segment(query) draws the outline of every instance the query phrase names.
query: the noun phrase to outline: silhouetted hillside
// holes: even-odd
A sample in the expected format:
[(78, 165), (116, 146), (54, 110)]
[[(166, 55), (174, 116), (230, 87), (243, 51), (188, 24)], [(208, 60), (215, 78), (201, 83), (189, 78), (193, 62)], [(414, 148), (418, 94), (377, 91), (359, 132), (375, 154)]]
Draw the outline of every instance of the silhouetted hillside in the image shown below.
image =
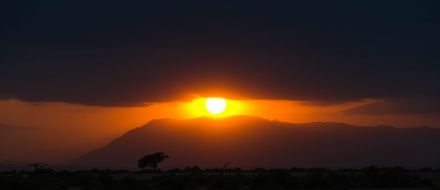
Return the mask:
[(75, 163), (92, 167), (135, 168), (137, 159), (147, 153), (162, 151), (170, 155), (169, 159), (160, 166), (166, 168), (196, 165), (203, 167), (220, 167), (226, 162), (230, 162), (230, 167), (252, 168), (259, 167), (273, 168), (280, 167), (358, 167), (370, 165), (384, 166), (427, 167), (440, 167), (440, 129), (430, 128), (395, 128), (387, 126), (369, 127), (354, 126), (340, 123), (317, 123), (294, 124), (267, 120), (257, 117), (241, 116), (217, 119), (203, 117), (195, 119), (184, 120), (164, 119), (154, 120), (143, 126), (132, 130), (105, 146), (83, 156)]

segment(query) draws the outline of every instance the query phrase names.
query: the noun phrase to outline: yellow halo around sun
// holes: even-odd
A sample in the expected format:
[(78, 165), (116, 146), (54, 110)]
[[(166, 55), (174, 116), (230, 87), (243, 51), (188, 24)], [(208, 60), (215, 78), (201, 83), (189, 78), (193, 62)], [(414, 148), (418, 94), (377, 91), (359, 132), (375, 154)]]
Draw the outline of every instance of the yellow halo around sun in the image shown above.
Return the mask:
[(206, 99), (205, 103), (205, 107), (207, 111), (211, 114), (217, 115), (222, 113), (225, 111), (227, 104), (225, 99), (224, 98), (214, 97), (210, 97)]
[(240, 115), (245, 114), (248, 110), (245, 103), (241, 100), (231, 99), (224, 98), (219, 96), (210, 96), (208, 97), (196, 97), (190, 102), (185, 103), (183, 107), (182, 114), (185, 118), (186, 117), (192, 118), (197, 117), (207, 116), (215, 118), (220, 118), (227, 117), (235, 115)]

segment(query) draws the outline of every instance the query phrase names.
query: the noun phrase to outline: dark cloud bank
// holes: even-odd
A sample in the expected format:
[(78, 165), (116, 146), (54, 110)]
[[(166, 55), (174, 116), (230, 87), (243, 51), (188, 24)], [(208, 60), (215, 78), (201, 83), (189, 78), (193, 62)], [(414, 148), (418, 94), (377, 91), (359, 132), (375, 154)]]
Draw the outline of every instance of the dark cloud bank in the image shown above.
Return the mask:
[(402, 98), (388, 99), (378, 102), (363, 105), (342, 111), (345, 113), (350, 114), (361, 114), (372, 115), (395, 114), (440, 114), (440, 100), (433, 98), (426, 98), (424, 99), (420, 97), (418, 98), (411, 98), (413, 99)]
[(404, 98), (437, 100), (440, 94), (439, 21), (439, 4), (433, 1), (355, 1), (323, 2), (295, 1), (261, 3), (254, 1), (211, 2), (207, 1), (165, 3), (106, 1), (77, 1), (65, 2), (51, 1), (16, 2), (2, 7), (1, 16), (0, 59), (0, 99), (15, 98), (28, 101), (58, 101), (94, 105), (115, 106), (137, 105), (144, 102), (165, 101), (179, 98), (187, 92), (202, 93), (210, 89), (220, 89), (253, 98), (284, 99), (335, 102), (357, 100), (365, 98)]

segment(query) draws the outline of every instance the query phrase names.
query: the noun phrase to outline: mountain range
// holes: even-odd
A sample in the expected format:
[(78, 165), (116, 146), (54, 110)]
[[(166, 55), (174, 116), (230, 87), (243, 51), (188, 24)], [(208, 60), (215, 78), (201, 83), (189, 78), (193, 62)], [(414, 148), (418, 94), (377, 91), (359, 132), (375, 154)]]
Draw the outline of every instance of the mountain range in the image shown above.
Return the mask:
[(409, 128), (399, 128), (388, 126), (376, 126), (372, 127), (351, 125), (340, 123), (329, 123), (319, 122), (295, 124), (249, 116), (235, 116), (226, 118), (214, 118), (204, 117), (184, 120), (170, 119), (161, 119), (153, 120), (143, 126), (131, 130), (105, 146), (92, 151), (82, 156), (74, 162), (78, 165), (101, 168), (128, 169), (136, 168), (136, 162), (142, 155), (158, 152), (165, 152), (171, 157), (161, 164), (161, 168), (179, 168), (196, 165), (203, 168), (221, 168), (225, 163), (229, 163), (229, 167), (251, 168), (262, 167), (268, 168), (305, 167), (324, 167), (337, 168), (344, 167), (387, 166), (422, 167), (440, 167), (440, 129), (427, 127)]

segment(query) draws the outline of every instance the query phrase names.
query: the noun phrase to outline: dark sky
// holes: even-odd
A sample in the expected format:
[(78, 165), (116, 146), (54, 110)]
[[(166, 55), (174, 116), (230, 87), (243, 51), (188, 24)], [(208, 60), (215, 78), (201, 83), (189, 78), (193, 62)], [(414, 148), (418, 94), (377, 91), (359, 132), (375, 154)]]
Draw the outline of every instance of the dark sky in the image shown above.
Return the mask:
[(250, 98), (286, 99), (333, 103), (371, 98), (397, 101), (408, 100), (414, 105), (419, 99), (429, 108), (429, 101), (440, 103), (440, 89), (440, 14), (438, 1), (307, 1), (175, 1), (136, 2), (124, 1), (70, 1), (48, 0), (44, 1), (13, 1), (1, 6), (0, 55), (0, 99), (14, 98), (29, 101), (59, 101), (91, 105), (114, 106), (130, 106), (150, 102), (174, 100), (189, 92), (200, 93), (214, 89), (228, 91)]

